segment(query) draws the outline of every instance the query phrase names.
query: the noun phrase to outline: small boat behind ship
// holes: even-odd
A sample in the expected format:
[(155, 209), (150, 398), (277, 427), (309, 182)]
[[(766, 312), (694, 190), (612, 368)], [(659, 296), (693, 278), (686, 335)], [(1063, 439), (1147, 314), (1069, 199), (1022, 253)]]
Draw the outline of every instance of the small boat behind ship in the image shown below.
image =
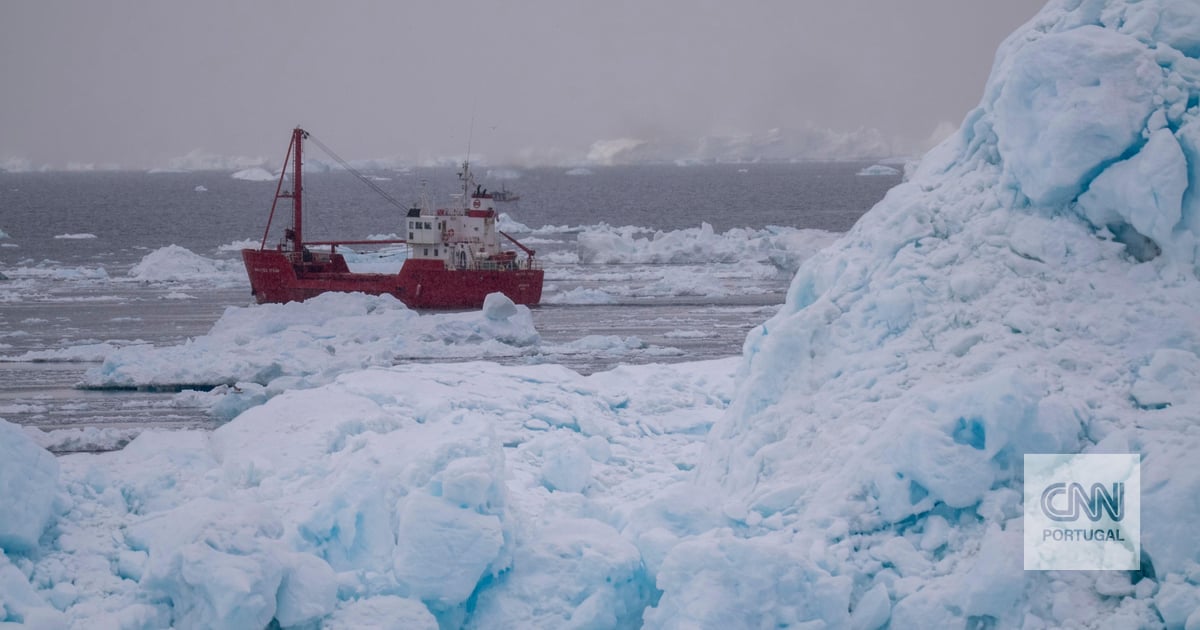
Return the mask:
[(506, 186), (502, 185), (501, 190), (492, 192), (492, 195), (495, 202), (515, 202), (520, 199), (520, 195), (513, 191), (508, 190)]
[[(303, 239), (303, 143), (310, 135), (298, 126), (293, 133), (260, 248), (241, 250), (254, 297), (258, 303), (300, 301), (328, 292), (357, 292), (393, 295), (411, 308), (436, 309), (478, 308), (489, 293), (501, 292), (517, 304), (537, 305), (541, 297), (544, 273), (535, 260), (535, 252), (496, 227), (495, 197), (475, 183), (467, 161), (459, 174), (463, 192), (451, 207), (434, 209), (425, 204), (409, 209), (405, 218), (406, 239), (370, 240), (308, 241)], [(407, 244), (409, 253), (398, 274), (351, 272), (338, 246), (367, 245)], [(281, 241), (272, 248), (266, 245), (279, 199), (291, 199), (294, 219)], [(501, 247), (501, 237), (516, 246), (522, 253)], [(291, 191), (284, 189), (291, 162)]]

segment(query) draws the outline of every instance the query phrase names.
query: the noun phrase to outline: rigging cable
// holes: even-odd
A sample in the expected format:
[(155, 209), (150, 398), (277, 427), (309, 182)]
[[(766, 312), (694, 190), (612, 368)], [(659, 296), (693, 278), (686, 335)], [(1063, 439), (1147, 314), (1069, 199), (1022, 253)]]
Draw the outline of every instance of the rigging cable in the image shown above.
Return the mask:
[(378, 194), (401, 210), (408, 210), (406, 206), (395, 199), (367, 177), (352, 167), (344, 160), (321, 142), (314, 136), (310, 133), (307, 138), (333, 159), (346, 170), (355, 176)]

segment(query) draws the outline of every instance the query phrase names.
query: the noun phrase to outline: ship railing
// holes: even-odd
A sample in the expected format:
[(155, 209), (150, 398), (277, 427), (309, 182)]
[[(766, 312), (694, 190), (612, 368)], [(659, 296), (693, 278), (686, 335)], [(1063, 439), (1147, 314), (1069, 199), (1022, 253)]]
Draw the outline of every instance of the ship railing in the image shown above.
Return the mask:
[(283, 252), (291, 264), (314, 263), (320, 264), (329, 263), (332, 258), (332, 253), (318, 250), (313, 250), (306, 247), (300, 251), (292, 250)]
[(468, 266), (469, 269), (481, 271), (508, 271), (539, 270), (543, 269), (541, 262), (535, 259), (524, 258), (511, 261), (501, 261), (479, 260), (475, 261)]

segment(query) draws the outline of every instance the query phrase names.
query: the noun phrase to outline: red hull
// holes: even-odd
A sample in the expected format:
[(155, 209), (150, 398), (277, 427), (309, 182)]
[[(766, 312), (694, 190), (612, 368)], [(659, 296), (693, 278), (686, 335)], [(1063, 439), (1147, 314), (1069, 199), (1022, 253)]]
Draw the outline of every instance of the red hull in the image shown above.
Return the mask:
[(313, 254), (303, 262), (295, 252), (244, 249), (242, 255), (250, 280), (253, 293), (259, 303), (280, 303), (304, 300), (326, 292), (360, 292), (377, 295), (391, 294), (411, 308), (432, 309), (464, 309), (481, 307), (487, 294), (501, 292), (518, 304), (535, 305), (539, 303), (543, 284), (543, 271), (539, 269), (480, 269), (448, 270), (441, 260), (407, 260), (398, 274), (355, 273), (350, 271), (340, 254)]

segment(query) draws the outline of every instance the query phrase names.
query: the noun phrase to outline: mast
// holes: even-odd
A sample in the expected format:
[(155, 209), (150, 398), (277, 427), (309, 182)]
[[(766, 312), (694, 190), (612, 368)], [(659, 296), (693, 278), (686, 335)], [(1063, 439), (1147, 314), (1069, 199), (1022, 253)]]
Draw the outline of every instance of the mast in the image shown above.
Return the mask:
[(464, 205), (464, 209), (469, 204), (469, 200), (471, 197), (471, 187), (473, 183), (473, 178), (469, 169), (469, 159), (462, 162), (462, 170), (458, 174), (462, 183), (462, 202)]
[(293, 132), (293, 137), (292, 141), (294, 153), (293, 160), (293, 176), (294, 180), (293, 193), (294, 220), (293, 224), (295, 249), (300, 252), (303, 248), (302, 215), (302, 148), (303, 140), (308, 135), (301, 127), (296, 127)]

